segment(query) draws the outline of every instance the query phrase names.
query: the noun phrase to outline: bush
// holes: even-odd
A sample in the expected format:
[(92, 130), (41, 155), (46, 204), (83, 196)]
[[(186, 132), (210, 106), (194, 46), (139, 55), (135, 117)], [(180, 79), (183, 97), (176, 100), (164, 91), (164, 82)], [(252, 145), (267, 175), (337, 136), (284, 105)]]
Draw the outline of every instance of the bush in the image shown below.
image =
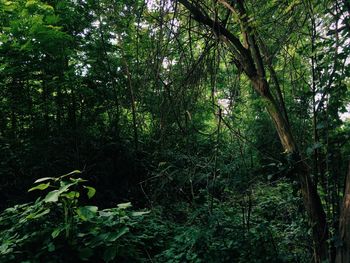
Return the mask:
[(294, 196), (288, 183), (282, 181), (273, 186), (260, 184), (251, 189), (251, 197), (231, 192), (225, 192), (225, 199), (209, 198), (207, 193), (203, 192), (202, 203), (179, 202), (168, 208), (161, 206), (152, 209), (152, 213), (148, 211), (131, 211), (131, 203), (122, 203), (113, 208), (101, 210), (96, 206), (86, 204), (95, 195), (95, 189), (85, 184), (86, 180), (74, 177), (80, 174), (79, 170), (56, 178), (48, 177), (37, 180), (35, 186), (29, 190), (49, 191), (34, 202), (8, 208), (0, 214), (0, 244), (0, 262), (12, 262), (156, 262), (179, 263), (185, 262), (198, 263), (212, 263), (236, 262), (240, 263), (289, 262), (305, 262), (310, 256), (305, 246), (308, 242), (305, 231), (306, 223), (302, 220), (297, 220), (299, 215), (298, 208), (299, 198)]
[(84, 191), (89, 199), (95, 194), (94, 188), (82, 184), (87, 180), (70, 177), (81, 172), (75, 171), (58, 178), (42, 178), (36, 181), (37, 185), (28, 191), (43, 190), (51, 187), (55, 189), (48, 192), (44, 198), (40, 197), (33, 203), (17, 205), (2, 212), (0, 216), (0, 230), (2, 234), (0, 238), (0, 262), (78, 262), (83, 261), (98, 262), (102, 260), (106, 262), (116, 261), (121, 262), (141, 262), (145, 253), (143, 249), (145, 240), (153, 237), (145, 235), (137, 235), (137, 229), (135, 225), (141, 224), (144, 217), (148, 212), (139, 212), (129, 211), (130, 203), (119, 204), (114, 208), (99, 210), (97, 206), (82, 205), (79, 199)]

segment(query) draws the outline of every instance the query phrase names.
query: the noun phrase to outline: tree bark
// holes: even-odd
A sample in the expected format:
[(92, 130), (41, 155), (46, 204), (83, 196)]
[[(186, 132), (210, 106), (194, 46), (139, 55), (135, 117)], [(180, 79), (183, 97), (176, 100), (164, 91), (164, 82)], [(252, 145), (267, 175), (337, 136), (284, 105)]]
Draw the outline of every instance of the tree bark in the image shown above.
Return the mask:
[(348, 172), (345, 184), (345, 190), (344, 194), (342, 207), (340, 212), (339, 231), (340, 245), (337, 249), (337, 253), (335, 262), (338, 263), (349, 263), (350, 261), (350, 161), (349, 164)]

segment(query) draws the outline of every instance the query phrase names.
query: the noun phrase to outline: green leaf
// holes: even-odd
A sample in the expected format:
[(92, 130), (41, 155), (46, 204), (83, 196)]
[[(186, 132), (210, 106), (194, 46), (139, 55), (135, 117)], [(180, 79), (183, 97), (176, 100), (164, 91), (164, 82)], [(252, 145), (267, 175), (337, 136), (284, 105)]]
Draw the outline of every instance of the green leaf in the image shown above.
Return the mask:
[(49, 207), (48, 209), (46, 209), (43, 211), (38, 211), (34, 213), (29, 214), (26, 218), (29, 219), (36, 219), (42, 217), (44, 215), (48, 214), (50, 211)]
[(55, 246), (51, 241), (48, 245), (48, 251), (51, 252), (55, 251)]
[(49, 180), (53, 180), (56, 178), (52, 177), (43, 177), (45, 178), (40, 178), (35, 181), (34, 183), (37, 183)]
[(83, 182), (87, 182), (87, 180), (80, 178), (69, 178), (72, 182), (77, 183)]
[(137, 216), (141, 216), (147, 214), (151, 213), (149, 212), (151, 211), (142, 211), (144, 212), (141, 211), (139, 212), (132, 212), (131, 215), (137, 217)]
[(45, 184), (40, 184), (36, 186), (29, 189), (28, 192), (30, 192), (34, 190), (43, 190), (47, 189), (50, 185), (50, 182)]
[(84, 207), (79, 207), (76, 211), (79, 217), (84, 221), (86, 221), (93, 218), (96, 214), (98, 210), (98, 207), (94, 206), (82, 206)]
[(84, 186), (84, 188), (88, 190), (87, 195), (90, 200), (95, 194), (96, 192), (96, 189), (92, 187), (88, 186)]
[(61, 184), (62, 186), (57, 190), (61, 193), (60, 194), (69, 190), (70, 187), (76, 184), (76, 182), (65, 184), (64, 184), (65, 182)]
[(121, 209), (126, 209), (132, 206), (131, 203), (132, 202), (128, 202), (126, 203), (122, 203), (117, 205), (118, 208)]
[(123, 226), (118, 232), (114, 232), (109, 234), (107, 240), (111, 242), (114, 242), (115, 241), (128, 232), (129, 232), (129, 228), (125, 226)]
[(300, 0), (294, 0), (294, 2), (293, 0), (287, 8), (286, 8), (284, 12), (286, 13), (284, 14), (286, 14), (292, 11), (296, 6), (300, 4)]
[(59, 234), (65, 229), (61, 228), (58, 228), (54, 229), (54, 230), (51, 234), (52, 238), (55, 239), (58, 235), (59, 237)]
[(65, 194), (62, 194), (62, 196), (64, 196), (68, 198), (69, 199), (74, 199), (79, 197), (80, 195), (80, 193), (76, 191), (71, 191)]
[(44, 199), (44, 202), (57, 202), (59, 197), (61, 193), (59, 190), (54, 190), (50, 192), (49, 192)]
[(74, 174), (79, 174), (83, 173), (79, 170), (75, 170), (71, 172), (64, 175), (60, 176), (60, 178), (66, 177)]

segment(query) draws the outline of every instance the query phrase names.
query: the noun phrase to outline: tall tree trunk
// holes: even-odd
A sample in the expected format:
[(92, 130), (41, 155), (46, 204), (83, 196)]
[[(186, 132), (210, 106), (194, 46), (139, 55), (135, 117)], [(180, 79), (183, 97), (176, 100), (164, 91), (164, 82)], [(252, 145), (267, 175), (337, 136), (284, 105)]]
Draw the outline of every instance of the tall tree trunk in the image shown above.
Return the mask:
[(315, 250), (314, 253), (315, 262), (321, 262), (328, 259), (328, 248), (327, 244), (328, 234), (328, 230), (325, 213), (316, 187), (312, 181), (307, 163), (302, 159), (295, 142), (288, 124), (277, 104), (270, 92), (267, 81), (261, 78), (254, 78), (252, 81), (254, 87), (259, 93), (265, 101), (267, 110), (274, 124), (275, 128), (278, 133), (280, 140), (285, 151), (290, 154), (292, 163), (294, 167), (294, 173), (299, 182), (304, 205), (310, 219), (312, 227), (312, 232)]
[(337, 248), (336, 263), (349, 263), (350, 261), (350, 161), (349, 164), (348, 172), (345, 184), (345, 190), (343, 200), (343, 202), (340, 213), (339, 230), (339, 236), (341, 243), (341, 245)]

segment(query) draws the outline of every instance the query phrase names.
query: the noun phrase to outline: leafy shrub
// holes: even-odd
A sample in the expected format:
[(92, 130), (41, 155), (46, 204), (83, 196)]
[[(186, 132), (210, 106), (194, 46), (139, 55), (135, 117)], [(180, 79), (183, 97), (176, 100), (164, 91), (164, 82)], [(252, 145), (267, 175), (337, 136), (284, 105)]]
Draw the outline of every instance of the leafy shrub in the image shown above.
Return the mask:
[[(0, 214), (0, 262), (145, 262), (190, 263), (209, 262), (217, 263), (226, 262), (250, 263), (279, 262), (306, 262), (310, 255), (304, 245), (310, 241), (305, 238), (305, 222), (296, 219), (300, 216), (298, 209), (299, 198), (294, 196), (288, 183), (282, 181), (273, 186), (261, 184), (252, 189), (252, 200), (233, 192), (226, 192), (223, 200), (215, 198), (205, 201), (207, 194), (204, 193), (203, 202), (179, 202), (168, 208), (161, 206), (153, 208), (151, 213), (143, 211), (138, 212), (132, 211), (130, 203), (120, 204), (113, 208), (99, 210), (97, 206), (86, 205), (87, 201), (95, 195), (95, 189), (87, 185), (85, 179), (73, 178), (81, 172), (75, 171), (57, 178), (48, 177), (39, 179), (30, 191), (39, 190), (44, 191), (51, 190), (34, 202), (8, 208)], [(246, 213), (248, 204), (250, 216)]]
[(16, 206), (6, 209), (0, 216), (0, 230), (2, 234), (0, 238), (0, 262), (78, 262), (82, 261), (97, 262), (103, 261), (108, 262), (114, 261), (125, 262), (143, 261), (144, 252), (143, 247), (145, 240), (150, 238), (146, 235), (136, 235), (137, 230), (134, 226), (141, 223), (146, 212), (137, 212), (129, 211), (130, 203), (119, 204), (114, 208), (100, 210), (95, 206), (81, 205), (79, 198), (84, 191), (89, 199), (95, 194), (94, 188), (84, 185), (86, 181), (80, 178), (73, 178), (72, 176), (81, 172), (79, 170), (57, 178), (42, 178), (36, 181), (37, 185), (28, 191), (43, 190), (50, 188), (54, 189), (46, 194), (44, 198), (40, 197), (35, 202)]
[[(255, 263), (309, 262), (311, 255), (306, 247), (309, 242), (306, 231), (307, 225), (301, 216), (298, 207), (301, 198), (294, 196), (289, 183), (283, 180), (275, 185), (268, 185), (260, 184), (251, 189), (252, 193), (251, 200), (247, 200), (246, 205), (242, 200), (248, 199), (235, 193), (226, 193), (227, 198), (223, 200), (214, 199), (212, 208), (210, 202), (195, 206), (182, 203), (177, 205), (176, 213), (188, 215), (182, 224), (172, 224), (169, 233), (171, 237), (163, 251), (156, 256), (156, 262), (178, 263), (183, 262), (205, 262), (222, 263), (226, 262)], [(250, 217), (248, 220), (247, 209), (250, 202), (251, 208)]]

